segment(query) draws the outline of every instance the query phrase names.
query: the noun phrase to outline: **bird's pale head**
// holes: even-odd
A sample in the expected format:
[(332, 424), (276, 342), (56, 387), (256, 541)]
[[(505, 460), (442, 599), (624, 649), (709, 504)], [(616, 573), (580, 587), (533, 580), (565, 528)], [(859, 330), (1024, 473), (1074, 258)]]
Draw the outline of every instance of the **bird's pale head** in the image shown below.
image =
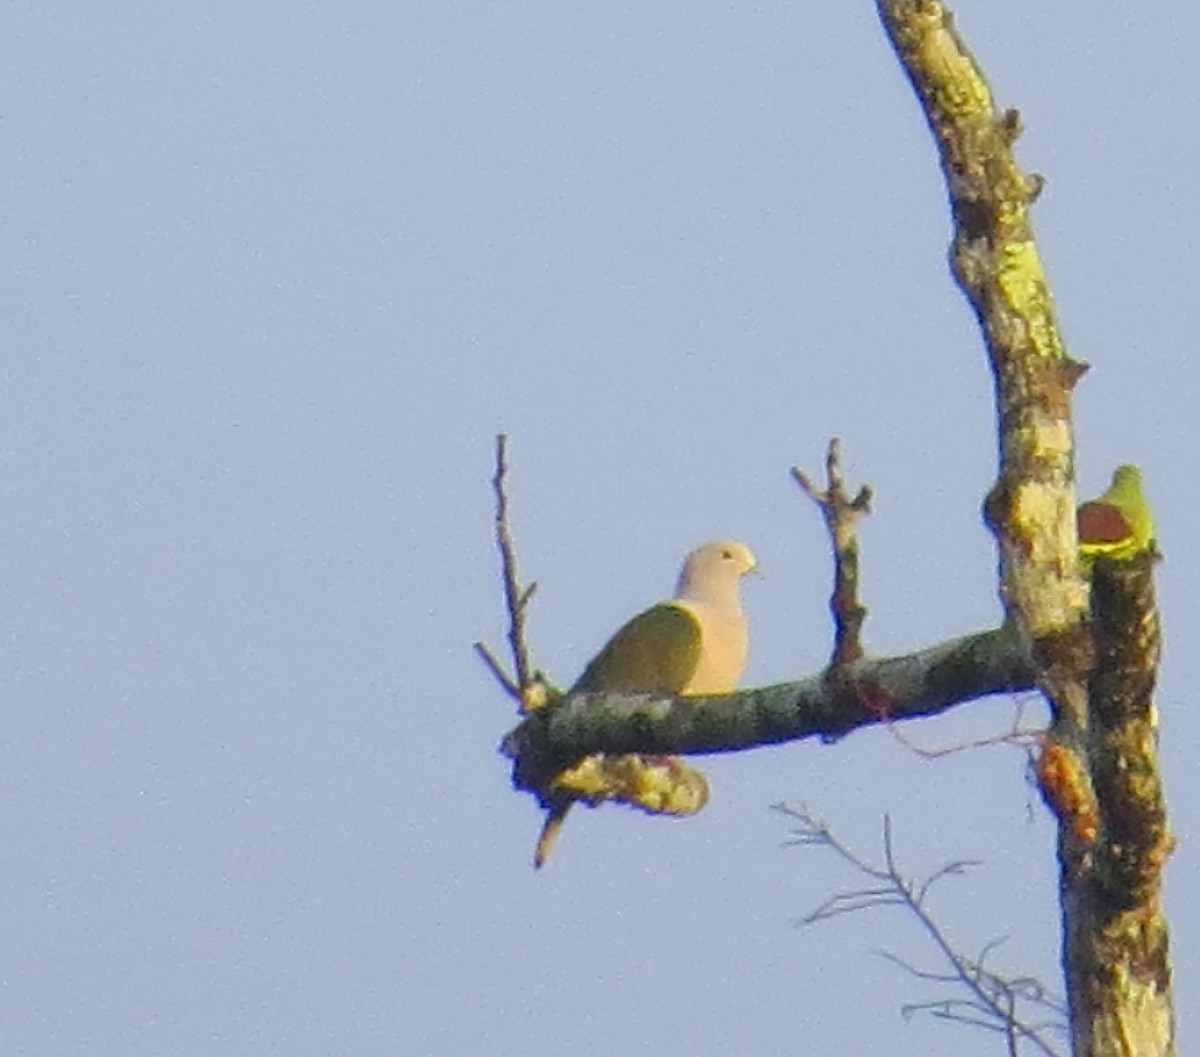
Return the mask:
[(742, 577), (758, 570), (757, 560), (747, 545), (735, 540), (721, 540), (704, 544), (688, 554), (680, 574), (675, 597), (683, 599), (715, 599), (735, 594)]

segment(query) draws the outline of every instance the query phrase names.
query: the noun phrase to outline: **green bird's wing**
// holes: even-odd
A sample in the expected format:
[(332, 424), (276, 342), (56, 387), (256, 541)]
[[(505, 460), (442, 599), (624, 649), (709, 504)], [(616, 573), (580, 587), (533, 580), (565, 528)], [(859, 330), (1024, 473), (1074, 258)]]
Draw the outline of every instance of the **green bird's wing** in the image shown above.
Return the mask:
[(1082, 505), (1077, 512), (1078, 534), (1081, 545), (1086, 549), (1090, 547), (1100, 550), (1106, 545), (1116, 545), (1128, 540), (1132, 534), (1130, 523), (1118, 508), (1110, 503), (1094, 499)]
[(582, 692), (608, 691), (677, 694), (687, 685), (699, 664), (702, 648), (702, 630), (696, 618), (683, 607), (668, 602), (657, 605), (633, 618), (618, 631), (587, 667), (571, 690)]
[[(631, 619), (614, 635), (574, 684), (571, 692), (596, 692), (603, 691), (678, 694), (689, 683), (700, 661), (703, 646), (702, 629), (696, 618), (684, 607), (666, 601)], [(703, 777), (673, 757), (595, 757), (589, 757), (566, 775), (577, 775), (586, 768), (601, 772), (598, 784), (611, 797), (619, 785), (619, 798), (647, 809), (647, 775), (677, 770), (665, 784), (671, 806), (657, 805), (654, 810), (686, 814), (700, 809), (707, 799), (707, 784)], [(535, 868), (544, 866), (558, 838), (571, 805), (579, 797), (575, 790), (560, 787), (551, 791), (544, 803), (548, 813), (534, 855)], [(624, 786), (602, 771), (604, 767), (627, 770)], [(681, 807), (679, 790), (691, 793), (691, 800)], [(650, 783), (650, 792), (658, 794), (665, 782)]]

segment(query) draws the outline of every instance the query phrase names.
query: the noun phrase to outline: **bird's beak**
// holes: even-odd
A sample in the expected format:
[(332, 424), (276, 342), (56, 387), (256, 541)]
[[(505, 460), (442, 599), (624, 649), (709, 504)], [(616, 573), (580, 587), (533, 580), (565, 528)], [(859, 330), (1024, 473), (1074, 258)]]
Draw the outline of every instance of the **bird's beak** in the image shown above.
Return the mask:
[(746, 575), (750, 575), (761, 578), (765, 578), (766, 576), (760, 564), (756, 564), (749, 569), (748, 568)]

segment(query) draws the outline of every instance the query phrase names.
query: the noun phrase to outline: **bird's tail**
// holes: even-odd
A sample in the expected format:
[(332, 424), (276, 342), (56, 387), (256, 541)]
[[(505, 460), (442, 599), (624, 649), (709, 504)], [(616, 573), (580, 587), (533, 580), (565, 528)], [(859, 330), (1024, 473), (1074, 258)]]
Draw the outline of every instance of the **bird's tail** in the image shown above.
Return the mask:
[(555, 804), (550, 807), (536, 846), (534, 858), (535, 868), (540, 869), (545, 865), (558, 838), (570, 807), (570, 801), (562, 804)]

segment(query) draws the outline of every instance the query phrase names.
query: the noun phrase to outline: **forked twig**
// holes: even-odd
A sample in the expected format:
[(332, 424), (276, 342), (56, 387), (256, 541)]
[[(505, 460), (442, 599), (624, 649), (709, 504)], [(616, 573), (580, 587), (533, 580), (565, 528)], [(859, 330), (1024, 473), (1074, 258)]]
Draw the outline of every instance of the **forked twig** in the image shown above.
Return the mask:
[(857, 522), (869, 514), (872, 495), (869, 485), (862, 487), (853, 499), (848, 498), (840, 465), (840, 441), (834, 437), (829, 443), (826, 459), (826, 486), (823, 490), (816, 487), (807, 475), (796, 466), (790, 473), (799, 486), (820, 509), (831, 539), (834, 561), (834, 585), (830, 603), (835, 625), (835, 637), (831, 660), (831, 670), (860, 659), (863, 655), (861, 632), (867, 613), (859, 598), (859, 557), (856, 529)]
[(488, 646), (482, 642), (475, 642), (474, 648), (492, 674), (508, 694), (520, 703), (523, 711), (534, 707), (535, 688), (540, 682), (532, 666), (525, 638), (525, 627), (527, 608), (537, 589), (536, 582), (522, 588), (519, 580), (514, 539), (510, 528), (507, 489), (507, 436), (499, 433), (496, 438), (495, 467), (492, 483), (495, 500), (494, 528), (497, 547), (500, 554), (505, 603), (509, 624), (507, 636), (513, 664), (513, 674), (509, 675)]

